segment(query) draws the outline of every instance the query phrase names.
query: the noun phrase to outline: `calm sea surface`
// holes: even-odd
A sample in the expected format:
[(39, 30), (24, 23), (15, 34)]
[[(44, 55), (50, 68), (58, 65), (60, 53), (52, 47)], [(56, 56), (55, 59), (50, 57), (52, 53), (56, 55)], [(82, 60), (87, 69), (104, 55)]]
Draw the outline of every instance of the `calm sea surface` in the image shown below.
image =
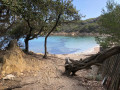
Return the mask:
[[(98, 45), (96, 42), (94, 37), (86, 37), (88, 36), (82, 37), (77, 37), (61, 36), (50, 36), (49, 38), (48, 36), (47, 44), (47, 48), (49, 53), (54, 54), (67, 54), (76, 53), (83, 52)], [(44, 37), (39, 37), (39, 38), (32, 40), (29, 42), (29, 47), (30, 51), (32, 51), (36, 53), (44, 53)]]

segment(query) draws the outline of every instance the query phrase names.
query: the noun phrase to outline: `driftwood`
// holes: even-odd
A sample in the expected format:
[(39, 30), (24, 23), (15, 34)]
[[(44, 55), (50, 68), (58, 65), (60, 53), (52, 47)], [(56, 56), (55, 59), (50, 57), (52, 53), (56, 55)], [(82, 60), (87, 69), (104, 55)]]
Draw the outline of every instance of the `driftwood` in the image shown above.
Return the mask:
[(66, 60), (65, 65), (65, 74), (69, 76), (70, 75), (75, 75), (75, 73), (79, 70), (84, 69), (88, 69), (93, 65), (100, 65), (101, 64), (108, 58), (119, 53), (120, 53), (120, 46), (116, 46), (116, 47), (111, 48), (107, 50), (100, 52), (87, 58), (83, 60), (76, 61), (68, 58), (64, 59)]

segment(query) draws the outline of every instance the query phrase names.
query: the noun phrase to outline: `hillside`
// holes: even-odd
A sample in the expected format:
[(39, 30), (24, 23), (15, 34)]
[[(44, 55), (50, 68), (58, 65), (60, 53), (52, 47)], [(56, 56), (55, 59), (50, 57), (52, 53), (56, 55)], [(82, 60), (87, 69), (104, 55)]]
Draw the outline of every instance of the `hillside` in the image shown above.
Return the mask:
[(98, 20), (98, 18), (92, 18), (90, 19), (78, 21), (75, 21), (65, 22), (61, 24), (61, 25), (57, 27), (57, 30), (53, 33), (57, 33), (55, 34), (60, 33), (64, 33), (73, 34), (74, 32), (75, 35), (79, 35), (80, 34), (81, 35), (86, 33), (87, 34), (92, 34), (90, 33), (95, 34), (99, 32), (97, 31), (101, 28), (100, 27), (97, 22)]

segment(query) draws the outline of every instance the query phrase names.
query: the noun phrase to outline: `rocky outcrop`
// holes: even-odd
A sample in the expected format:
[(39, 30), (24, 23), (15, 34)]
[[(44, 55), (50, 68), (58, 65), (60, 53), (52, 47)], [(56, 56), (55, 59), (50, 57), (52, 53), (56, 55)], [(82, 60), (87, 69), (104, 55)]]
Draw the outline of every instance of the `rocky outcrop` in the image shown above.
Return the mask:
[(16, 40), (12, 40), (9, 44), (7, 48), (7, 49), (4, 54), (2, 52), (1, 55), (0, 59), (1, 63), (1, 74), (4, 75), (12, 73), (20, 74), (22, 72), (26, 69), (26, 63), (23, 57), (24, 53), (17, 45), (17, 41)]

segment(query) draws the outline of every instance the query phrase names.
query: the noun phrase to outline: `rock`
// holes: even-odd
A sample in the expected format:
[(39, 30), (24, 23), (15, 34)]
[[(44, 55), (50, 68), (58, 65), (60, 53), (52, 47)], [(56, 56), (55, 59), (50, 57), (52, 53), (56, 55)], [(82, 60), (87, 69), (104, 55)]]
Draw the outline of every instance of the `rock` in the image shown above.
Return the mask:
[(97, 75), (99, 67), (98, 69), (98, 66), (94, 65), (91, 66), (92, 70), (92, 73), (93, 75)]
[(91, 68), (92, 68), (91, 73), (93, 77), (93, 79), (95, 79), (98, 73), (98, 68), (99, 70), (98, 66), (94, 65), (92, 65)]
[(3, 76), (3, 80), (12, 80), (16, 77), (14, 75), (10, 74), (8, 75), (4, 77)]

